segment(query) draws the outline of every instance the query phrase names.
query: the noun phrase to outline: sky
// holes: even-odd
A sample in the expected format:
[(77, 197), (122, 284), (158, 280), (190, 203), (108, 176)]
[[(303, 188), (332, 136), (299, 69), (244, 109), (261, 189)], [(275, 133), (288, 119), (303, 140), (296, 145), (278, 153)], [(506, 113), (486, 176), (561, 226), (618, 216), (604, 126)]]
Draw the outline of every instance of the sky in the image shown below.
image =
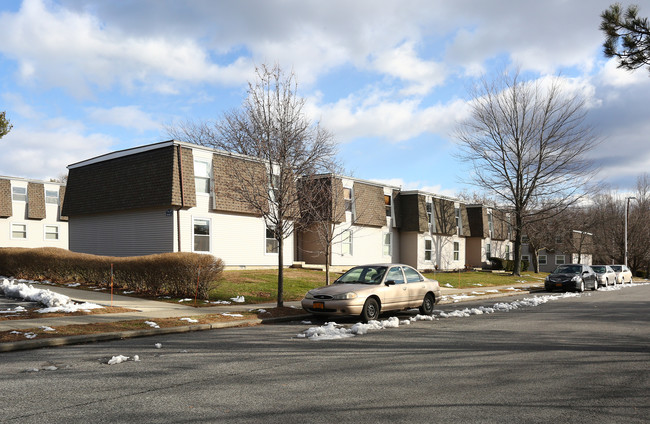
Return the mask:
[[(88, 0), (3, 0), (0, 5), (0, 107), (14, 127), (1, 141), (0, 175), (39, 179), (55, 178), (65, 174), (67, 165), (108, 152), (168, 140), (167, 127), (184, 121), (213, 121), (242, 103), (257, 64), (275, 64), (295, 74), (309, 116), (334, 134), (346, 175), (452, 196), (471, 188), (468, 167), (457, 159), (458, 145), (453, 132), (467, 115), (470, 89), (480, 77), (491, 78), (500, 70), (517, 68), (530, 81), (558, 75), (587, 96), (587, 120), (602, 142), (589, 155), (601, 166), (597, 178), (605, 187), (631, 191), (638, 175), (650, 169), (650, 73), (645, 68), (632, 72), (616, 69), (616, 62), (603, 57), (599, 15), (612, 0), (583, 2), (560, 0), (497, 0), (486, 2), (463, 0), (386, 1), (382, 0), (336, 1), (273, 0), (265, 1), (162, 0), (118, 1)], [(641, 16), (650, 16), (650, 1), (638, 1)]]

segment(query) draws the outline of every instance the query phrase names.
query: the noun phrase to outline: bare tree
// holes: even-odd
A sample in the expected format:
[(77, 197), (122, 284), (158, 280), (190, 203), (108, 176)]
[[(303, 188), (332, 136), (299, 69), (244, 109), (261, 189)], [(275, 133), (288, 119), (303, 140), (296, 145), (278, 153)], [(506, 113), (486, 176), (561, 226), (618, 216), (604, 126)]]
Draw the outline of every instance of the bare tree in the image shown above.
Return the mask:
[(592, 175), (591, 166), (584, 154), (596, 143), (596, 138), (585, 124), (585, 99), (575, 92), (569, 92), (559, 77), (535, 81), (521, 81), (518, 72), (510, 73), (505, 72), (493, 82), (483, 79), (472, 94), (474, 98), (470, 105), (470, 117), (460, 124), (456, 134), (461, 146), (459, 158), (473, 165), (473, 183), (492, 194), (498, 202), (506, 204), (513, 214), (515, 235), (514, 252), (514, 275), (520, 275), (521, 244), (522, 230), (526, 222), (532, 222), (538, 215), (552, 210), (559, 211), (579, 200), (581, 191)]
[(278, 286), (277, 307), (283, 307), (283, 270), (284, 242), (302, 223), (299, 219), (300, 207), (296, 184), (298, 178), (315, 174), (328, 170), (336, 154), (336, 147), (329, 132), (307, 117), (304, 110), (305, 99), (299, 96), (297, 83), (293, 72), (286, 75), (278, 65), (271, 67), (263, 65), (256, 68), (256, 80), (248, 84), (247, 96), (240, 108), (224, 113), (223, 117), (214, 123), (197, 123), (189, 122), (167, 129), (170, 136), (177, 139), (224, 150), (235, 155), (240, 159), (253, 158), (249, 166), (232, 166), (225, 170), (236, 194), (235, 200), (247, 205), (248, 209), (263, 217), (267, 230), (277, 242), (278, 264)]
[(323, 175), (318, 175), (308, 178), (302, 178), (300, 182), (300, 195), (303, 200), (301, 204), (302, 211), (301, 215), (306, 229), (313, 242), (309, 244), (311, 251), (305, 253), (317, 255), (322, 255), (325, 266), (325, 284), (330, 285), (330, 266), (332, 265), (333, 247), (345, 243), (358, 230), (354, 225), (365, 211), (355, 211), (354, 202), (351, 190), (344, 189), (341, 178), (335, 172)]

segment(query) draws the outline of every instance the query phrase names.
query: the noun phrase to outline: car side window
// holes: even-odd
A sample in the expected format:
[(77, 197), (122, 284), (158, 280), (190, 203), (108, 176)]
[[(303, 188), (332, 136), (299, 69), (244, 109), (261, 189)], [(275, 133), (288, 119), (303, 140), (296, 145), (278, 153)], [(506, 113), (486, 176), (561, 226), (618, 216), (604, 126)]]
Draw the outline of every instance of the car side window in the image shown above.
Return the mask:
[(415, 270), (409, 267), (403, 267), (404, 273), (406, 277), (407, 282), (410, 283), (423, 281), (423, 279), (419, 273)]
[(404, 277), (402, 271), (400, 267), (392, 267), (389, 271), (386, 278), (386, 281), (394, 281), (396, 285), (397, 284), (404, 284)]

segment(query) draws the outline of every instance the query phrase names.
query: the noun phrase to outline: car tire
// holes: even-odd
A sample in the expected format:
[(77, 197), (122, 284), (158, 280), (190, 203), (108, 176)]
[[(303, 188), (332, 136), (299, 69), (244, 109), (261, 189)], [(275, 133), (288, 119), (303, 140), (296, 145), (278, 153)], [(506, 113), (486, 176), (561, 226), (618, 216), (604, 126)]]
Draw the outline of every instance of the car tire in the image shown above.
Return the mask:
[(592, 291), (597, 291), (598, 289), (598, 282), (597, 278), (594, 282), (594, 284), (592, 288)]
[(581, 293), (585, 291), (585, 284), (583, 279), (582, 281), (581, 279), (580, 284), (577, 290), (577, 291)]
[(362, 310), (361, 317), (364, 322), (367, 322), (371, 320), (376, 320), (379, 316), (380, 309), (377, 300), (373, 298), (368, 298), (365, 303)]
[(433, 313), (435, 303), (435, 299), (434, 297), (431, 293), (427, 293), (424, 298), (422, 304), (419, 308), (420, 313), (424, 315), (432, 315)]

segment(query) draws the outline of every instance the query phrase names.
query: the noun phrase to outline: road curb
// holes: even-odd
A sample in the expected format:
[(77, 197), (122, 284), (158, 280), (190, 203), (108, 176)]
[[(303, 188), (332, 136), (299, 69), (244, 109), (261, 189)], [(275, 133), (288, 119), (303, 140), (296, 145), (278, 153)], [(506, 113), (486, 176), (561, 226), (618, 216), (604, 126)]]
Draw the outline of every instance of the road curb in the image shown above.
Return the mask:
[(232, 321), (210, 323), (176, 327), (146, 329), (115, 332), (87, 335), (57, 337), (34, 340), (30, 340), (0, 343), (0, 353), (41, 348), (80, 344), (123, 339), (161, 335), (174, 334), (215, 329), (231, 328), (248, 325), (256, 325), (268, 323), (288, 321), (310, 317), (311, 315), (305, 314), (286, 317), (259, 319), (251, 319)]
[[(132, 338), (200, 331), (237, 327), (247, 325), (257, 325), (267, 323), (289, 321), (308, 318), (313, 315), (305, 314), (286, 317), (259, 319), (260, 318), (232, 321), (218, 322), (185, 326), (124, 331), (88, 335), (70, 336), (0, 343), (0, 353), (41, 348), (98, 342)], [(506, 297), (545, 291), (541, 289), (533, 289), (531, 290), (520, 290), (511, 292), (477, 295), (460, 300), (448, 299), (439, 302), (438, 305), (445, 305), (477, 300)]]

